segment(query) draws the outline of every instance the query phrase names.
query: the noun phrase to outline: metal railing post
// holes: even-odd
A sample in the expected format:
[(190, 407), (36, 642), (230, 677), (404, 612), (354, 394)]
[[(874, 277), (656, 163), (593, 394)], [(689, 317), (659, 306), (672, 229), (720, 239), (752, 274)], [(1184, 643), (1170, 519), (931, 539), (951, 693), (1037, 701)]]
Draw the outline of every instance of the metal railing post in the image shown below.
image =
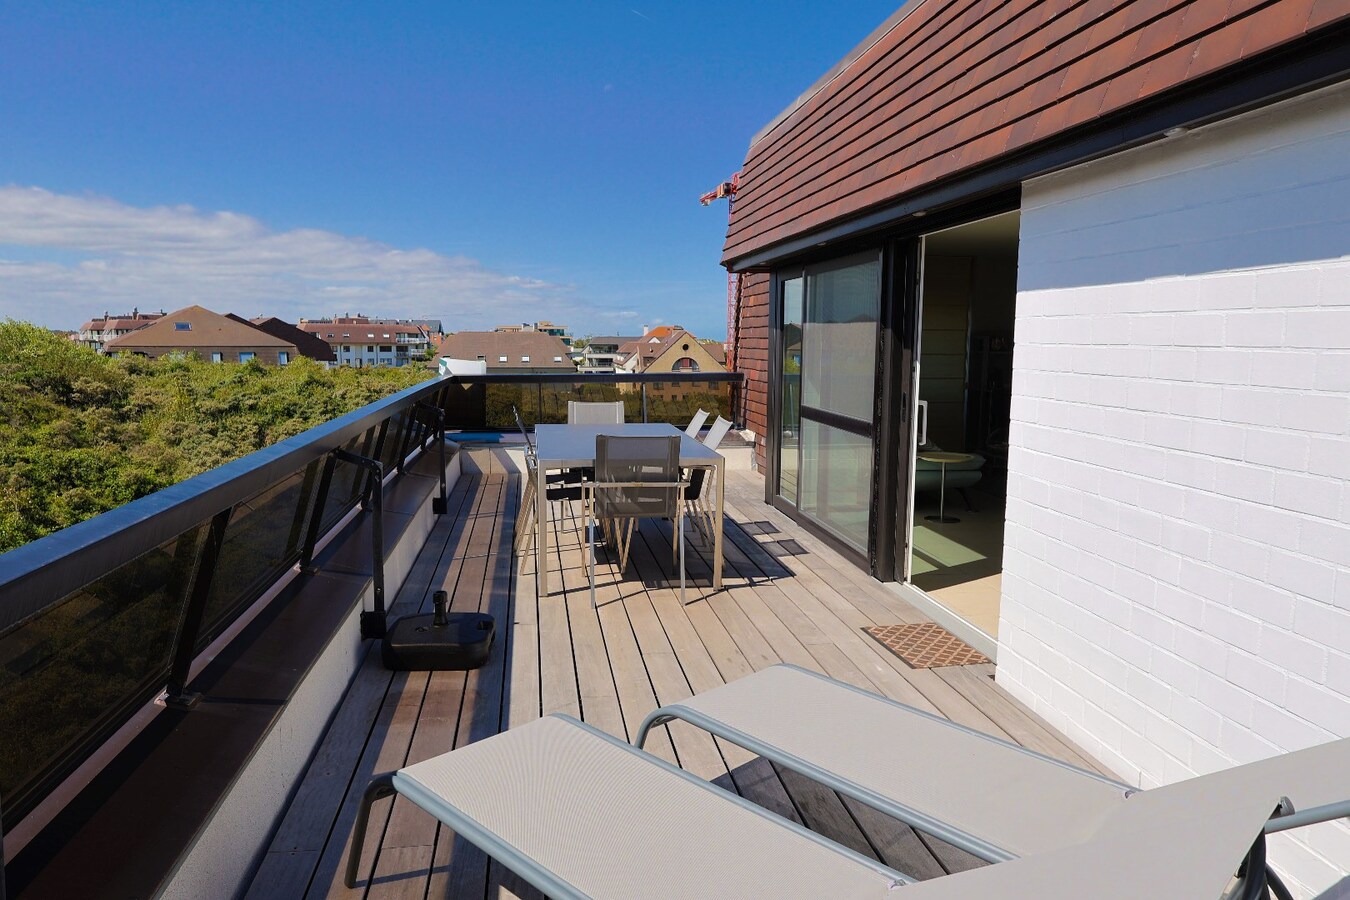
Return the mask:
[(164, 700), (166, 706), (181, 709), (191, 709), (199, 702), (200, 694), (187, 691), (191, 665), (196, 653), (196, 645), (201, 629), (213, 579), (233, 508), (230, 507), (213, 517), (203, 546), (199, 555), (186, 604), (179, 623), (172, 651), (172, 660)]
[(314, 504), (313, 512), (308, 526), (305, 543), (299, 565), (302, 572), (313, 574), (317, 571), (313, 564), (313, 558), (328, 494), (330, 489), (336, 461), (335, 455), (330, 452), (325, 459), (324, 466)]
[(341, 448), (333, 450), (334, 457), (365, 468), (374, 475), (372, 525), (373, 610), (361, 612), (361, 633), (363, 638), (382, 637), (386, 631), (386, 621), (383, 544), (383, 496), (384, 466), (379, 460), (361, 456)]
[(439, 466), (439, 496), (433, 499), (433, 512), (438, 515), (444, 514), (448, 507), (448, 497), (446, 473), (445, 422), (444, 412), (438, 406), (423, 402), (416, 405), (415, 409), (430, 417), (434, 429), (432, 433), (436, 438), (438, 446)]
[(643, 424), (648, 424), (648, 403), (647, 384), (644, 380), (640, 386), (642, 417)]
[[(392, 415), (381, 422), (376, 438), (374, 447), (370, 455), (374, 459), (382, 459), (390, 421), (393, 417)], [(367, 475), (367, 484), (362, 493), (362, 504), (366, 504), (366, 498), (369, 494), (372, 487), (370, 480), (372, 476)]]

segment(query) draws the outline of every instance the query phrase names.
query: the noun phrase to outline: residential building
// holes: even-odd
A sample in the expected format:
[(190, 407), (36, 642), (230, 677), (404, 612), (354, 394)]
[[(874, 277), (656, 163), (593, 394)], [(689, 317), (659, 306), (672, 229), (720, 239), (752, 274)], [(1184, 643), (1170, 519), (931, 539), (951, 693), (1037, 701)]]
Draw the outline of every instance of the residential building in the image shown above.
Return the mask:
[(251, 325), (274, 337), (293, 343), (296, 347), (300, 355), (328, 364), (335, 362), (336, 358), (329, 344), (315, 335), (275, 317), (259, 317), (248, 321), (231, 313), (226, 316), (238, 322)]
[(447, 335), (440, 345), (440, 358), (484, 362), (489, 373), (500, 374), (555, 373), (570, 374), (576, 371), (565, 343), (554, 335), (533, 331), (512, 332), (508, 331), (474, 332), (465, 331)]
[(134, 308), (129, 314), (113, 315), (107, 312), (100, 318), (93, 319), (81, 324), (76, 341), (99, 352), (103, 352), (106, 345), (110, 340), (140, 328), (162, 317), (166, 313), (162, 311), (155, 313), (143, 313)]
[(615, 373), (622, 358), (619, 350), (624, 346), (640, 339), (635, 336), (600, 336), (589, 338), (581, 352), (580, 368), (582, 372), (599, 373)]
[(557, 325), (545, 319), (534, 323), (511, 324), (499, 325), (494, 330), (498, 332), (509, 333), (536, 332), (548, 334), (559, 338), (570, 348), (572, 344), (572, 338), (565, 326)]
[[(625, 354), (619, 370), (636, 373), (654, 373), (669, 372), (683, 374), (726, 370), (721, 343), (700, 341), (693, 334), (678, 326), (663, 326), (649, 332), (640, 339), (626, 343), (621, 349)], [(713, 389), (698, 383), (670, 383), (654, 382), (647, 385), (648, 396), (667, 400), (680, 401), (690, 394), (720, 392), (723, 388)]]
[(295, 343), (273, 336), (249, 323), (194, 305), (164, 315), (142, 327), (109, 340), (104, 346), (105, 353), (136, 355), (155, 358), (171, 354), (195, 354), (204, 360), (215, 362), (246, 362), (255, 359), (263, 364), (285, 365), (300, 354)]
[[(733, 306), (736, 361), (747, 377), (743, 416), (753, 430), (768, 501), (997, 661), (997, 682), (1127, 780), (1147, 787), (1350, 734), (1350, 144), (1350, 6), (1284, 1), (1256, 4), (1173, 2), (948, 4), (909, 2), (753, 138), (737, 184), (722, 262), (741, 279)], [(1270, 839), (1272, 861), (1306, 896), (1350, 868), (1350, 829), (1331, 825)], [(979, 498), (967, 510), (954, 487)]]
[(300, 319), (299, 328), (325, 341), (332, 350), (336, 365), (360, 367), (381, 366), (403, 366), (424, 361), (431, 348), (431, 333), (427, 329), (432, 325), (440, 327), (439, 320), (374, 319), (369, 317), (343, 315), (325, 319)]

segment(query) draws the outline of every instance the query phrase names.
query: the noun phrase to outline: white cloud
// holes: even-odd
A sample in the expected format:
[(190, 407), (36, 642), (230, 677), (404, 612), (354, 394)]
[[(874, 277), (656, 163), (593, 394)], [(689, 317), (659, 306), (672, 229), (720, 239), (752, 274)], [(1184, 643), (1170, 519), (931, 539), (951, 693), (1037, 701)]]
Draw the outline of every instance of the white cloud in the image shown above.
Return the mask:
[(57, 194), (38, 187), (0, 186), (0, 314), (52, 327), (73, 327), (93, 315), (133, 308), (171, 310), (196, 303), (221, 312), (276, 315), (290, 320), (346, 311), (376, 315), (437, 316), (456, 331), (548, 317), (584, 330), (633, 315), (631, 311), (599, 309), (578, 299), (572, 287), (491, 270), (469, 257), (444, 255), (425, 249), (404, 250), (364, 238), (314, 229), (274, 231), (255, 218), (235, 212), (204, 212), (188, 206), (133, 207), (105, 197)]

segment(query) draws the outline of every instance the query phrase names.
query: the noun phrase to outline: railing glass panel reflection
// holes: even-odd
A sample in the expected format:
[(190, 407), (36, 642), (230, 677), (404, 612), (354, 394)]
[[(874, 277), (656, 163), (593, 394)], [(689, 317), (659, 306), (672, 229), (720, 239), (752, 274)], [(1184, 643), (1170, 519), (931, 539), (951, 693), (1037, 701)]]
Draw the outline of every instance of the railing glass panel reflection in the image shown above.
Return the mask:
[(430, 380), (296, 436), (0, 556), (0, 808), (6, 833), (172, 681), (190, 695), (185, 662), (221, 635), (313, 549), (312, 544), (354, 509), (373, 486), (369, 469), (332, 455), (338, 449), (381, 462), (386, 476), (419, 448), (433, 446), (441, 421), (446, 429), (515, 430), (509, 406), (516, 402), (531, 423), (565, 421), (568, 399), (623, 399), (629, 421), (667, 421), (683, 428), (699, 407), (737, 419), (739, 372), (690, 375), (591, 375), (563, 380), (544, 376), (452, 376)]

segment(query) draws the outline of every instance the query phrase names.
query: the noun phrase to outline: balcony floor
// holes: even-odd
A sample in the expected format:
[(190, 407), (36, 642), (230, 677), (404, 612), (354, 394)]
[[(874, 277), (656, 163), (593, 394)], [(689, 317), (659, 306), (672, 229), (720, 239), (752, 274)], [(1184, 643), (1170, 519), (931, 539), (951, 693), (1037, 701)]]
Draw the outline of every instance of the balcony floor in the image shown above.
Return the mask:
[[(519, 502), (518, 475), (463, 477), (397, 599), (394, 614), (430, 610), (433, 590), (449, 590), (453, 609), (486, 611), (496, 615), (499, 631), (490, 664), (476, 672), (388, 673), (373, 645), (314, 757), (248, 893), (249, 897), (534, 897), (538, 894), (403, 798), (379, 801), (373, 809), (363, 860), (363, 881), (351, 892), (342, 885), (342, 873), (358, 800), (372, 774), (396, 769), (549, 713), (567, 712), (627, 740), (650, 710), (782, 661), (799, 664), (1081, 765), (1096, 766), (994, 684), (992, 665), (914, 671), (861, 632), (866, 625), (926, 621), (921, 614), (762, 502), (762, 481), (753, 473), (728, 473), (725, 591), (709, 595), (707, 553), (690, 541), (688, 603), (681, 605), (671, 574), (669, 523), (644, 523), (624, 579), (612, 564), (600, 568), (599, 611), (591, 610), (576, 521), (555, 522), (554, 566), (563, 569), (550, 598), (536, 597), (532, 552), (514, 568), (510, 544)], [(979, 864), (965, 854), (680, 722), (654, 731), (648, 750), (913, 876), (927, 878)]]

